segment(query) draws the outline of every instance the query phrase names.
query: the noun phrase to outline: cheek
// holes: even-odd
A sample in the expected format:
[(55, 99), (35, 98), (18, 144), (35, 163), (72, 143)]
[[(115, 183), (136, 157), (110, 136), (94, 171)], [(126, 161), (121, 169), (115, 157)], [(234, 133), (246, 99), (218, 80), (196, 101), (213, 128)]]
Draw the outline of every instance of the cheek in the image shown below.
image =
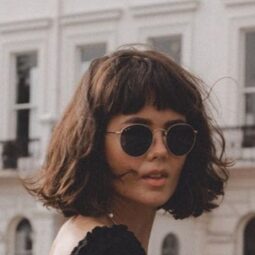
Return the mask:
[(118, 139), (120, 138), (118, 137), (113, 137), (107, 136), (105, 142), (105, 157), (108, 164), (111, 170), (115, 173), (119, 173), (127, 168), (128, 166), (127, 162), (129, 162), (127, 158), (128, 156), (123, 151), (121, 147)]
[(122, 149), (118, 139), (114, 139), (117, 137), (110, 139), (106, 139), (105, 144), (105, 157), (108, 165), (113, 173), (119, 175), (130, 172), (135, 171), (139, 171), (143, 161), (141, 158), (137, 158), (127, 155)]
[(177, 171), (180, 172), (181, 172), (184, 165), (186, 161), (187, 157), (188, 156), (182, 156), (180, 157), (176, 157), (173, 163), (174, 164)]

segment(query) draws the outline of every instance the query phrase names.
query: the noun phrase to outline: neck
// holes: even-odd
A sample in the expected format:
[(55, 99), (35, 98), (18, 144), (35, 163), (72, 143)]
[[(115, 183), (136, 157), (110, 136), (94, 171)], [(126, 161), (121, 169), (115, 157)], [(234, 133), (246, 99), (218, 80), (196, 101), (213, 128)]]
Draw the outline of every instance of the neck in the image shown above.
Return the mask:
[(155, 216), (156, 210), (151, 208), (144, 205), (139, 204), (125, 201), (124, 203), (122, 199), (117, 200), (113, 205), (113, 210), (112, 221), (116, 224), (123, 224), (127, 226), (129, 230), (133, 232), (138, 240), (139, 240), (145, 251), (147, 252), (150, 235), (153, 223)]

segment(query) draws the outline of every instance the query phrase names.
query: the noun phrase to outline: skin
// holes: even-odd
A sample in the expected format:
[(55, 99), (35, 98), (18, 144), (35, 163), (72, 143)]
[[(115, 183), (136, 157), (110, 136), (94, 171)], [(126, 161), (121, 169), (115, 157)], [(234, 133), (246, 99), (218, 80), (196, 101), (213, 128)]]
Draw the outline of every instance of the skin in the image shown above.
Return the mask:
[[(124, 175), (120, 177), (116, 177), (113, 184), (115, 193), (114, 194), (112, 206), (113, 219), (116, 224), (122, 224), (127, 225), (129, 230), (133, 232), (147, 253), (148, 244), (152, 226), (157, 208), (165, 203), (173, 194), (176, 188), (186, 157), (187, 156), (176, 156), (170, 153), (164, 143), (164, 138), (160, 129), (169, 127), (170, 123), (179, 122), (185, 122), (186, 117), (170, 109), (162, 110), (158, 110), (154, 107), (150, 105), (145, 105), (139, 112), (129, 115), (120, 114), (112, 118), (109, 122), (107, 127), (107, 131), (118, 131), (125, 127), (135, 123), (142, 123), (148, 125), (153, 130), (153, 141), (149, 149), (144, 155), (137, 157), (130, 156), (123, 151), (120, 144), (120, 137), (116, 134), (106, 134), (105, 139), (105, 153), (106, 159), (113, 173), (117, 176)], [(58, 254), (69, 255), (78, 242), (90, 231), (97, 226), (110, 226), (113, 224), (111, 220), (107, 215), (99, 218), (87, 217), (79, 215), (70, 219), (63, 225), (58, 234), (54, 243), (50, 254), (54, 255)], [(165, 182), (161, 185), (157, 186), (149, 184), (144, 177), (152, 171), (159, 172), (163, 172), (165, 176)]]
[[(120, 144), (120, 135), (110, 134), (106, 136), (105, 145), (106, 158), (108, 163), (114, 174), (120, 175), (131, 170), (132, 171), (121, 178), (117, 178), (114, 182), (115, 194), (113, 208), (114, 220), (118, 223), (123, 223), (128, 226), (130, 230), (134, 232), (136, 236), (147, 252), (149, 238), (153, 222), (157, 208), (163, 204), (171, 197), (175, 190), (178, 183), (179, 177), (185, 161), (186, 156), (176, 156), (170, 153), (165, 145), (162, 133), (158, 129), (169, 127), (169, 122), (185, 122), (184, 116), (172, 110), (168, 109), (159, 111), (149, 104), (133, 115), (118, 115), (112, 118), (107, 127), (107, 131), (118, 131), (131, 124), (138, 123), (142, 123), (148, 125), (151, 129), (155, 130), (152, 144), (148, 150), (144, 155), (137, 157), (130, 156), (123, 151)], [(159, 187), (151, 186), (144, 180), (143, 176), (151, 171), (164, 171), (167, 175), (165, 184)]]

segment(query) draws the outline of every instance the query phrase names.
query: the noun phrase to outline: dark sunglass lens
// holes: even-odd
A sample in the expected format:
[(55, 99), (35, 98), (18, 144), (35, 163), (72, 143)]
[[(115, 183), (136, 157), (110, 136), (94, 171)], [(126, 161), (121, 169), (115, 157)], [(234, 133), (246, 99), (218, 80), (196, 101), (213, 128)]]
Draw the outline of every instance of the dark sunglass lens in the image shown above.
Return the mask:
[(121, 135), (121, 145), (123, 149), (128, 155), (133, 156), (140, 156), (144, 154), (147, 151), (151, 144), (152, 138), (152, 134), (149, 128), (146, 127), (141, 125), (134, 125), (128, 127), (124, 129)]
[(177, 125), (172, 127), (169, 131), (167, 135), (167, 144), (170, 151), (174, 154), (178, 156), (184, 155), (187, 153), (191, 150), (193, 145), (194, 145), (195, 135), (193, 128), (191, 127), (192, 126), (180, 124), (182, 125)]

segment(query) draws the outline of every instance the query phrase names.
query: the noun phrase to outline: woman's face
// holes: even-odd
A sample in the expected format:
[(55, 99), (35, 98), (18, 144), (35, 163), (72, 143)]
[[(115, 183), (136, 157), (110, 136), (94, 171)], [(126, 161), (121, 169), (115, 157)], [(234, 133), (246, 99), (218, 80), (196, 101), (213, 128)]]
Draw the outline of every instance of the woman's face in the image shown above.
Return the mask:
[(186, 157), (187, 156), (176, 156), (170, 152), (165, 145), (163, 133), (158, 129), (166, 129), (174, 123), (179, 122), (186, 122), (184, 116), (170, 109), (162, 110), (158, 110), (151, 105), (147, 105), (138, 112), (134, 114), (126, 115), (120, 114), (112, 118), (107, 125), (107, 131), (119, 131), (124, 128), (133, 124), (145, 124), (153, 130), (153, 138), (152, 143), (147, 151), (143, 155), (137, 156), (131, 156), (124, 152), (120, 143), (120, 134), (112, 133), (107, 133), (105, 137), (105, 154), (107, 162), (113, 174), (120, 177), (115, 178), (113, 183), (116, 196), (128, 202), (133, 202), (141, 204), (154, 209), (164, 204), (173, 194), (176, 188)]

